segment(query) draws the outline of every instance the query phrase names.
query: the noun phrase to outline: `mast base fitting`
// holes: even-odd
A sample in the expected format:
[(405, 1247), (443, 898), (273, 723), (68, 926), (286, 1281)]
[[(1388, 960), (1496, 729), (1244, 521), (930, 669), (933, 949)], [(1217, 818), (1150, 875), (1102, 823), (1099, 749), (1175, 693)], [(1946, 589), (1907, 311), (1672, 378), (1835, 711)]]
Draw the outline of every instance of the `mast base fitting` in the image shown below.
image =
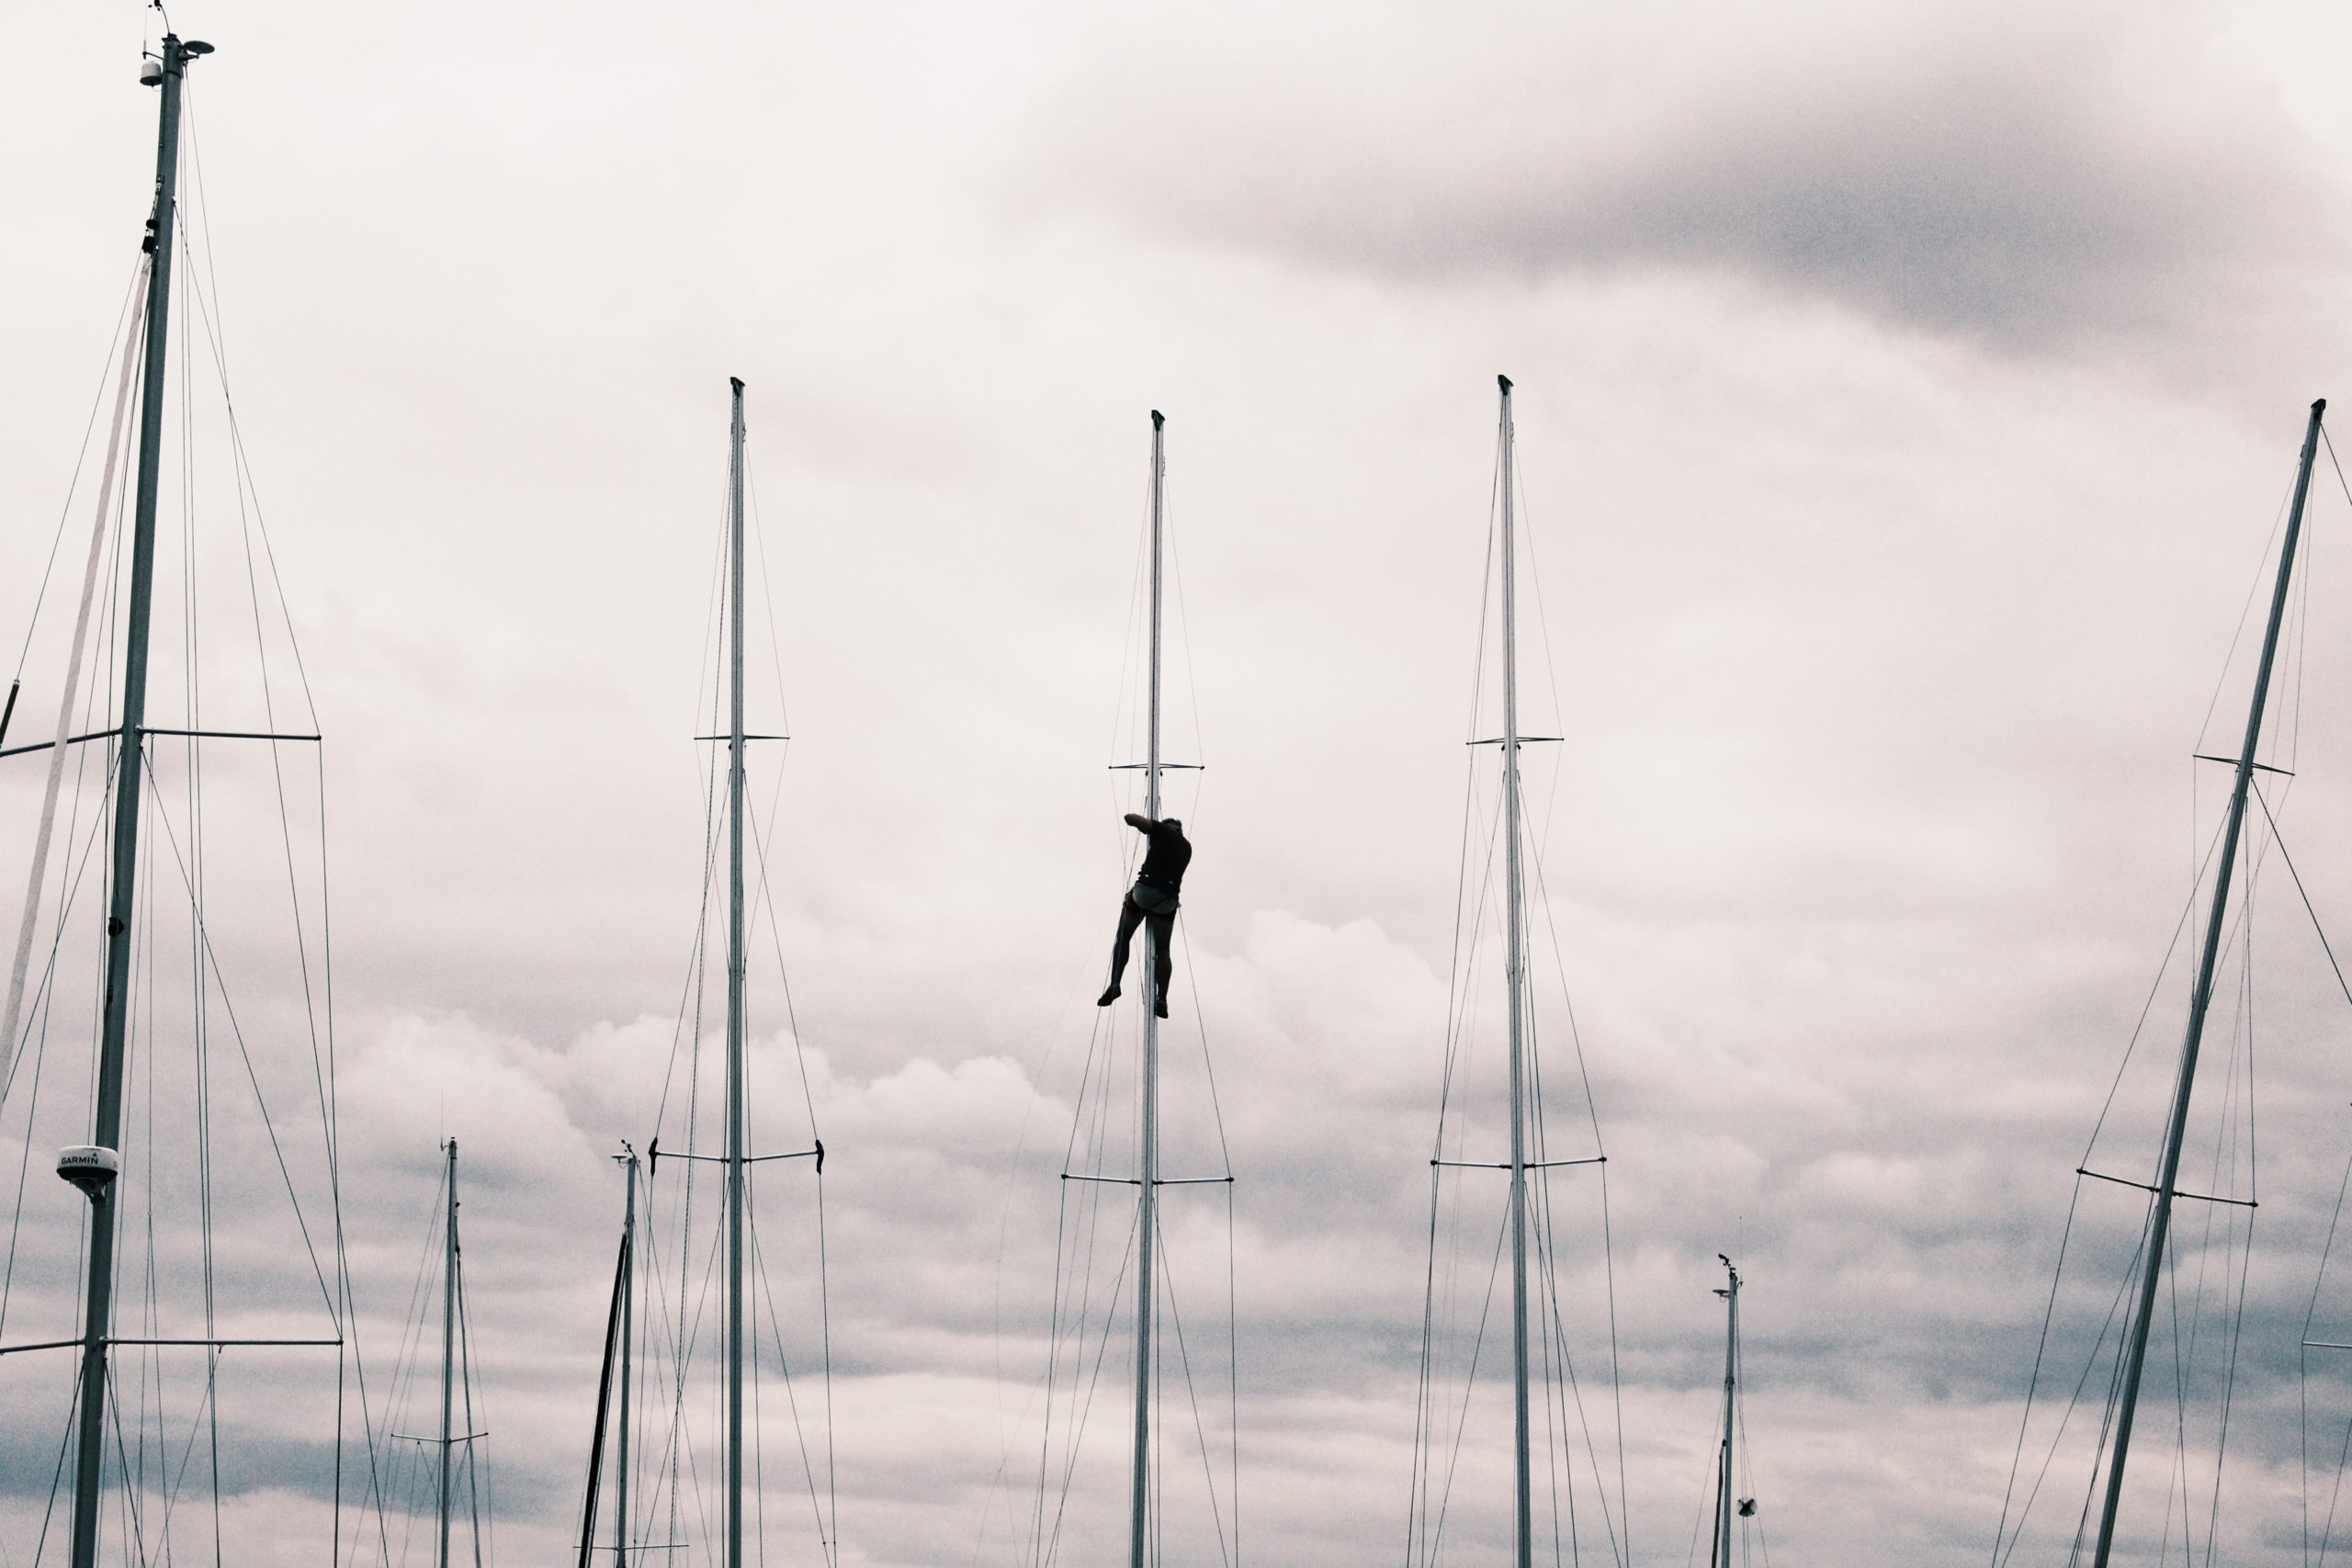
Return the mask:
[(97, 1145), (73, 1145), (62, 1149), (59, 1154), (56, 1170), (59, 1176), (80, 1190), (94, 1202), (102, 1200), (117, 1179), (119, 1171), (119, 1157), (116, 1150)]

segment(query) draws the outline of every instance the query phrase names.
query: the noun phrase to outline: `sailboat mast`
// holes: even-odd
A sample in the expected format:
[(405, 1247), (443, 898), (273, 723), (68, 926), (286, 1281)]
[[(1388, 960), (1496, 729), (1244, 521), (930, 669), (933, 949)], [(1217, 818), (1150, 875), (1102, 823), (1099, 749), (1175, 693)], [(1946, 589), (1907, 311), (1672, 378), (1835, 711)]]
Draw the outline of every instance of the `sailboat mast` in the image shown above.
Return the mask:
[(458, 1143), (453, 1136), (446, 1141), (446, 1190), (444, 1294), (444, 1328), (442, 1350), (438, 1495), (438, 1541), (435, 1568), (448, 1568), (452, 1517), (453, 1421), (456, 1354), (456, 1309), (458, 1272), (457, 1170)]
[(635, 1216), (639, 1160), (632, 1147), (619, 1157), (625, 1168), (627, 1189), (619, 1287), (618, 1398), (614, 1463), (614, 1549), (616, 1568), (627, 1568), (628, 1506), (631, 1371), (630, 1357), (633, 1330)]
[(2237, 763), (2215, 878), (2146, 1235), (2139, 1301), (2125, 1354), (2121, 1386), (2093, 1568), (2108, 1568), (2149, 1336), (2162, 1279), (2172, 1206), (2201, 1040), (2209, 1008), (2256, 757), (2325, 404), (2324, 398), (2312, 403), (2245, 730)]
[(616, 1473), (614, 1542), (616, 1563), (625, 1565), (627, 1546), (628, 1382), (628, 1346), (632, 1284), (637, 1156), (625, 1142), (622, 1154), (612, 1156), (625, 1167), (628, 1179), (624, 1227), (616, 1256), (612, 1299), (609, 1306), (588, 1465), (577, 1568), (591, 1568), (600, 1484), (605, 1467), (605, 1441), (616, 1365), (623, 1387), (615, 1466)]
[(1500, 553), (1504, 694), (1503, 738), (1507, 897), (1507, 975), (1510, 1047), (1510, 1222), (1512, 1253), (1512, 1337), (1514, 1382), (1515, 1568), (1532, 1568), (1533, 1543), (1529, 1325), (1530, 1317), (1527, 1207), (1524, 882), (1517, 689), (1513, 423), (1511, 380), (1498, 376), (1500, 397), (1501, 532)]
[[(1156, 1201), (1159, 1166), (1157, 999), (1159, 987), (1154, 944), (1148, 938), (1144, 944), (1142, 1002), (1141, 1132), (1130, 1568), (1146, 1568), (1148, 1539), (1149, 1426), (1152, 1382), (1152, 1338), (1155, 1296)], [(1145, 816), (1157, 824), (1160, 817), (1163, 561), (1164, 415), (1154, 409), (1151, 454), (1148, 698)]]
[(1731, 1532), (1734, 1511), (1735, 1470), (1734, 1458), (1737, 1384), (1737, 1299), (1741, 1282), (1735, 1267), (1724, 1258), (1728, 1287), (1716, 1292), (1727, 1301), (1726, 1346), (1724, 1393), (1724, 1423), (1718, 1455), (1716, 1525), (1713, 1545), (1713, 1568), (1730, 1568)]
[[(125, 660), (118, 747), (102, 1030), (96, 1077), (93, 1144), (119, 1156), (121, 1141), (143, 757), (143, 729), (164, 412), (182, 89), (187, 62), (212, 47), (167, 34), (162, 43), (157, 170), (151, 233), (139, 456), (135, 492), (130, 594), (124, 623)], [(107, 1339), (112, 1321), (117, 1221), (115, 1183), (92, 1186), (79, 1398), (70, 1568), (96, 1568), (107, 1404)]]
[(747, 1331), (745, 1278), (745, 1007), (746, 994), (744, 847), (745, 763), (744, 691), (745, 529), (744, 517), (744, 382), (732, 377), (729, 480), (729, 765), (728, 795), (729, 913), (728, 944), (726, 1195), (727, 1270), (726, 1329), (727, 1346), (725, 1447), (726, 1487), (726, 1546), (723, 1568), (743, 1568), (744, 1355)]

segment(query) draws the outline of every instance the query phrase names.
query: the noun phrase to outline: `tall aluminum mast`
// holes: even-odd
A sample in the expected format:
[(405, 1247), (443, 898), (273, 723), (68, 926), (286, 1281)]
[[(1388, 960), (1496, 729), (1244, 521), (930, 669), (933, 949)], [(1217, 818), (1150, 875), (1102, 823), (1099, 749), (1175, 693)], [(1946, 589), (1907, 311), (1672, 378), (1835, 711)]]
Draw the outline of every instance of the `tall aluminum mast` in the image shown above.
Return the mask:
[[(1159, 983), (1154, 943), (1146, 931), (1143, 950), (1140, 1168), (1130, 1568), (1146, 1568), (1148, 1544), (1149, 1428), (1155, 1295), (1156, 1198), (1159, 1168), (1157, 1001)], [(1162, 665), (1164, 415), (1153, 410), (1149, 509), (1150, 540), (1148, 700), (1145, 816), (1156, 823), (1160, 818), (1161, 763), (1160, 744)]]
[(444, 1311), (441, 1381), (436, 1568), (448, 1568), (452, 1517), (453, 1414), (456, 1359), (456, 1328), (459, 1260), (457, 1183), (458, 1142), (453, 1136), (445, 1141), (446, 1179)]
[(725, 1439), (726, 1535), (724, 1568), (743, 1568), (744, 1355), (747, 1334), (745, 1276), (745, 1190), (747, 1176), (745, 1124), (745, 1022), (746, 971), (744, 857), (745, 764), (744, 695), (745, 525), (744, 521), (744, 382), (730, 377), (729, 545), (729, 762), (728, 793), (729, 915), (728, 939), (726, 1206), (727, 1292), (725, 1315), (727, 1348)]
[(1736, 1506), (1734, 1454), (1738, 1375), (1738, 1294), (1742, 1280), (1728, 1258), (1722, 1258), (1727, 1275), (1727, 1286), (1714, 1292), (1726, 1301), (1726, 1347), (1724, 1391), (1724, 1425), (1719, 1446), (1715, 1529), (1712, 1551), (1712, 1568), (1730, 1568), (1732, 1522)]
[(1533, 1531), (1531, 1428), (1527, 1217), (1525, 938), (1520, 741), (1517, 699), (1514, 481), (1512, 381), (1498, 375), (1501, 523), (1500, 554), (1504, 692), (1503, 736), (1507, 902), (1507, 976), (1510, 1048), (1510, 1223), (1512, 1254), (1512, 1337), (1514, 1384), (1515, 1568), (1532, 1568)]
[[(139, 455), (134, 506), (130, 595), (124, 620), (125, 661), (119, 731), (102, 1031), (96, 1077), (93, 1144), (119, 1164), (121, 1145), (143, 761), (143, 728), (164, 411), (182, 88), (188, 61), (212, 51), (210, 44), (165, 35), (159, 62), (141, 76), (161, 89), (155, 195), (152, 218)], [(100, 1494), (103, 1485), (108, 1369), (117, 1240), (116, 1182), (104, 1179), (85, 1184), (91, 1201), (80, 1372), (70, 1568), (97, 1568)]]
[(2108, 1568), (2151, 1325), (2162, 1280), (2168, 1230), (2198, 1059), (2211, 998), (2256, 757), (2325, 404), (2324, 398), (2311, 406), (2266, 632), (2232, 793), (2154, 1196), (2138, 1303), (2124, 1353), (2123, 1375), (2093, 1568)]
[(639, 1159), (634, 1149), (625, 1145), (625, 1154), (615, 1156), (624, 1166), (627, 1189), (619, 1287), (617, 1404), (614, 1469), (614, 1568), (628, 1568), (629, 1451), (631, 1408), (631, 1341), (633, 1333), (635, 1218)]

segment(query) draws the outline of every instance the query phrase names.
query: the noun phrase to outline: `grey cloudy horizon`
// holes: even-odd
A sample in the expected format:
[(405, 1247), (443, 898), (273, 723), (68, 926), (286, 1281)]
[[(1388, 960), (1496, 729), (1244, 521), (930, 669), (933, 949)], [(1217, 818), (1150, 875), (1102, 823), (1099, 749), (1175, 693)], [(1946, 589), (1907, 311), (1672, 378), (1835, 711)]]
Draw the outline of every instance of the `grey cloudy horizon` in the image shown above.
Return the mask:
[[(446, 1134), (468, 1151), (469, 1265), (509, 1559), (559, 1551), (579, 1484), (617, 1191), (607, 1156), (658, 1097), (699, 894), (703, 649), (730, 374), (749, 382), (752, 468), (795, 743), (777, 816), (778, 915), (830, 1165), (844, 1563), (1007, 1562), (1004, 1447), (1031, 1393), (1067, 1073), (1102, 956), (1123, 840), (1108, 784), (1150, 408), (1164, 409), (1202, 761), (1186, 933), (1238, 1166), (1249, 1554), (1303, 1568), (1381, 1558), (1399, 1545), (1497, 372), (1514, 377), (1546, 637), (1546, 882), (1611, 1158), (1635, 1562), (1679, 1562), (1702, 1491), (1719, 1353), (1716, 1251), (1748, 1274), (1749, 1427), (1775, 1555), (1835, 1567), (1967, 1560), (1989, 1548), (2072, 1175), (2176, 920), (2219, 786), (2189, 772), (2244, 692), (2232, 652), (2312, 397), (2339, 390), (2352, 124), (2325, 73), (2345, 25), (2317, 5), (1534, 7), (1028, 4), (1008, 7), (412, 9), (395, 17), (180, 6), (178, 30), (219, 44), (191, 91), (235, 395), (328, 739), (347, 1228), (376, 1343), (406, 1290)], [(144, 15), (126, 5), (24, 17), (0, 66), (7, 319), (0, 626), (22, 626), (144, 211), (153, 99), (134, 84)], [(2352, 1128), (2334, 983), (2276, 866), (2264, 878), (2263, 1197), (2224, 1551), (2242, 1562), (2299, 1562), (2290, 1356)], [(2315, 514), (2290, 850), (2324, 916), (2352, 908), (2346, 864), (2342, 492)], [(2160, 1001), (2100, 1154), (2143, 1168), (2174, 1024)], [(45, 1488), (11, 1395), (0, 1441), (0, 1522)], [(19, 886), (28, 786), (0, 778), (0, 889)], [(763, 1073), (794, 1071), (775, 1014), (757, 1026)]]

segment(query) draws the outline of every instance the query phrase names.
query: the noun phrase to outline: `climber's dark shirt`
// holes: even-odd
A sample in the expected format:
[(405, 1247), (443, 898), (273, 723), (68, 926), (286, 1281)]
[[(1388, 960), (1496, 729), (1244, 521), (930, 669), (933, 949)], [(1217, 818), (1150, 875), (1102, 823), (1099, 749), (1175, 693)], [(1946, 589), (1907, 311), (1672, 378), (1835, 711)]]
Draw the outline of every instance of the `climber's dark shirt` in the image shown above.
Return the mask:
[(1149, 847), (1137, 876), (1138, 880), (1164, 889), (1172, 894), (1181, 892), (1181, 885), (1193, 849), (1180, 829), (1156, 822), (1151, 828), (1137, 829), (1146, 833)]

